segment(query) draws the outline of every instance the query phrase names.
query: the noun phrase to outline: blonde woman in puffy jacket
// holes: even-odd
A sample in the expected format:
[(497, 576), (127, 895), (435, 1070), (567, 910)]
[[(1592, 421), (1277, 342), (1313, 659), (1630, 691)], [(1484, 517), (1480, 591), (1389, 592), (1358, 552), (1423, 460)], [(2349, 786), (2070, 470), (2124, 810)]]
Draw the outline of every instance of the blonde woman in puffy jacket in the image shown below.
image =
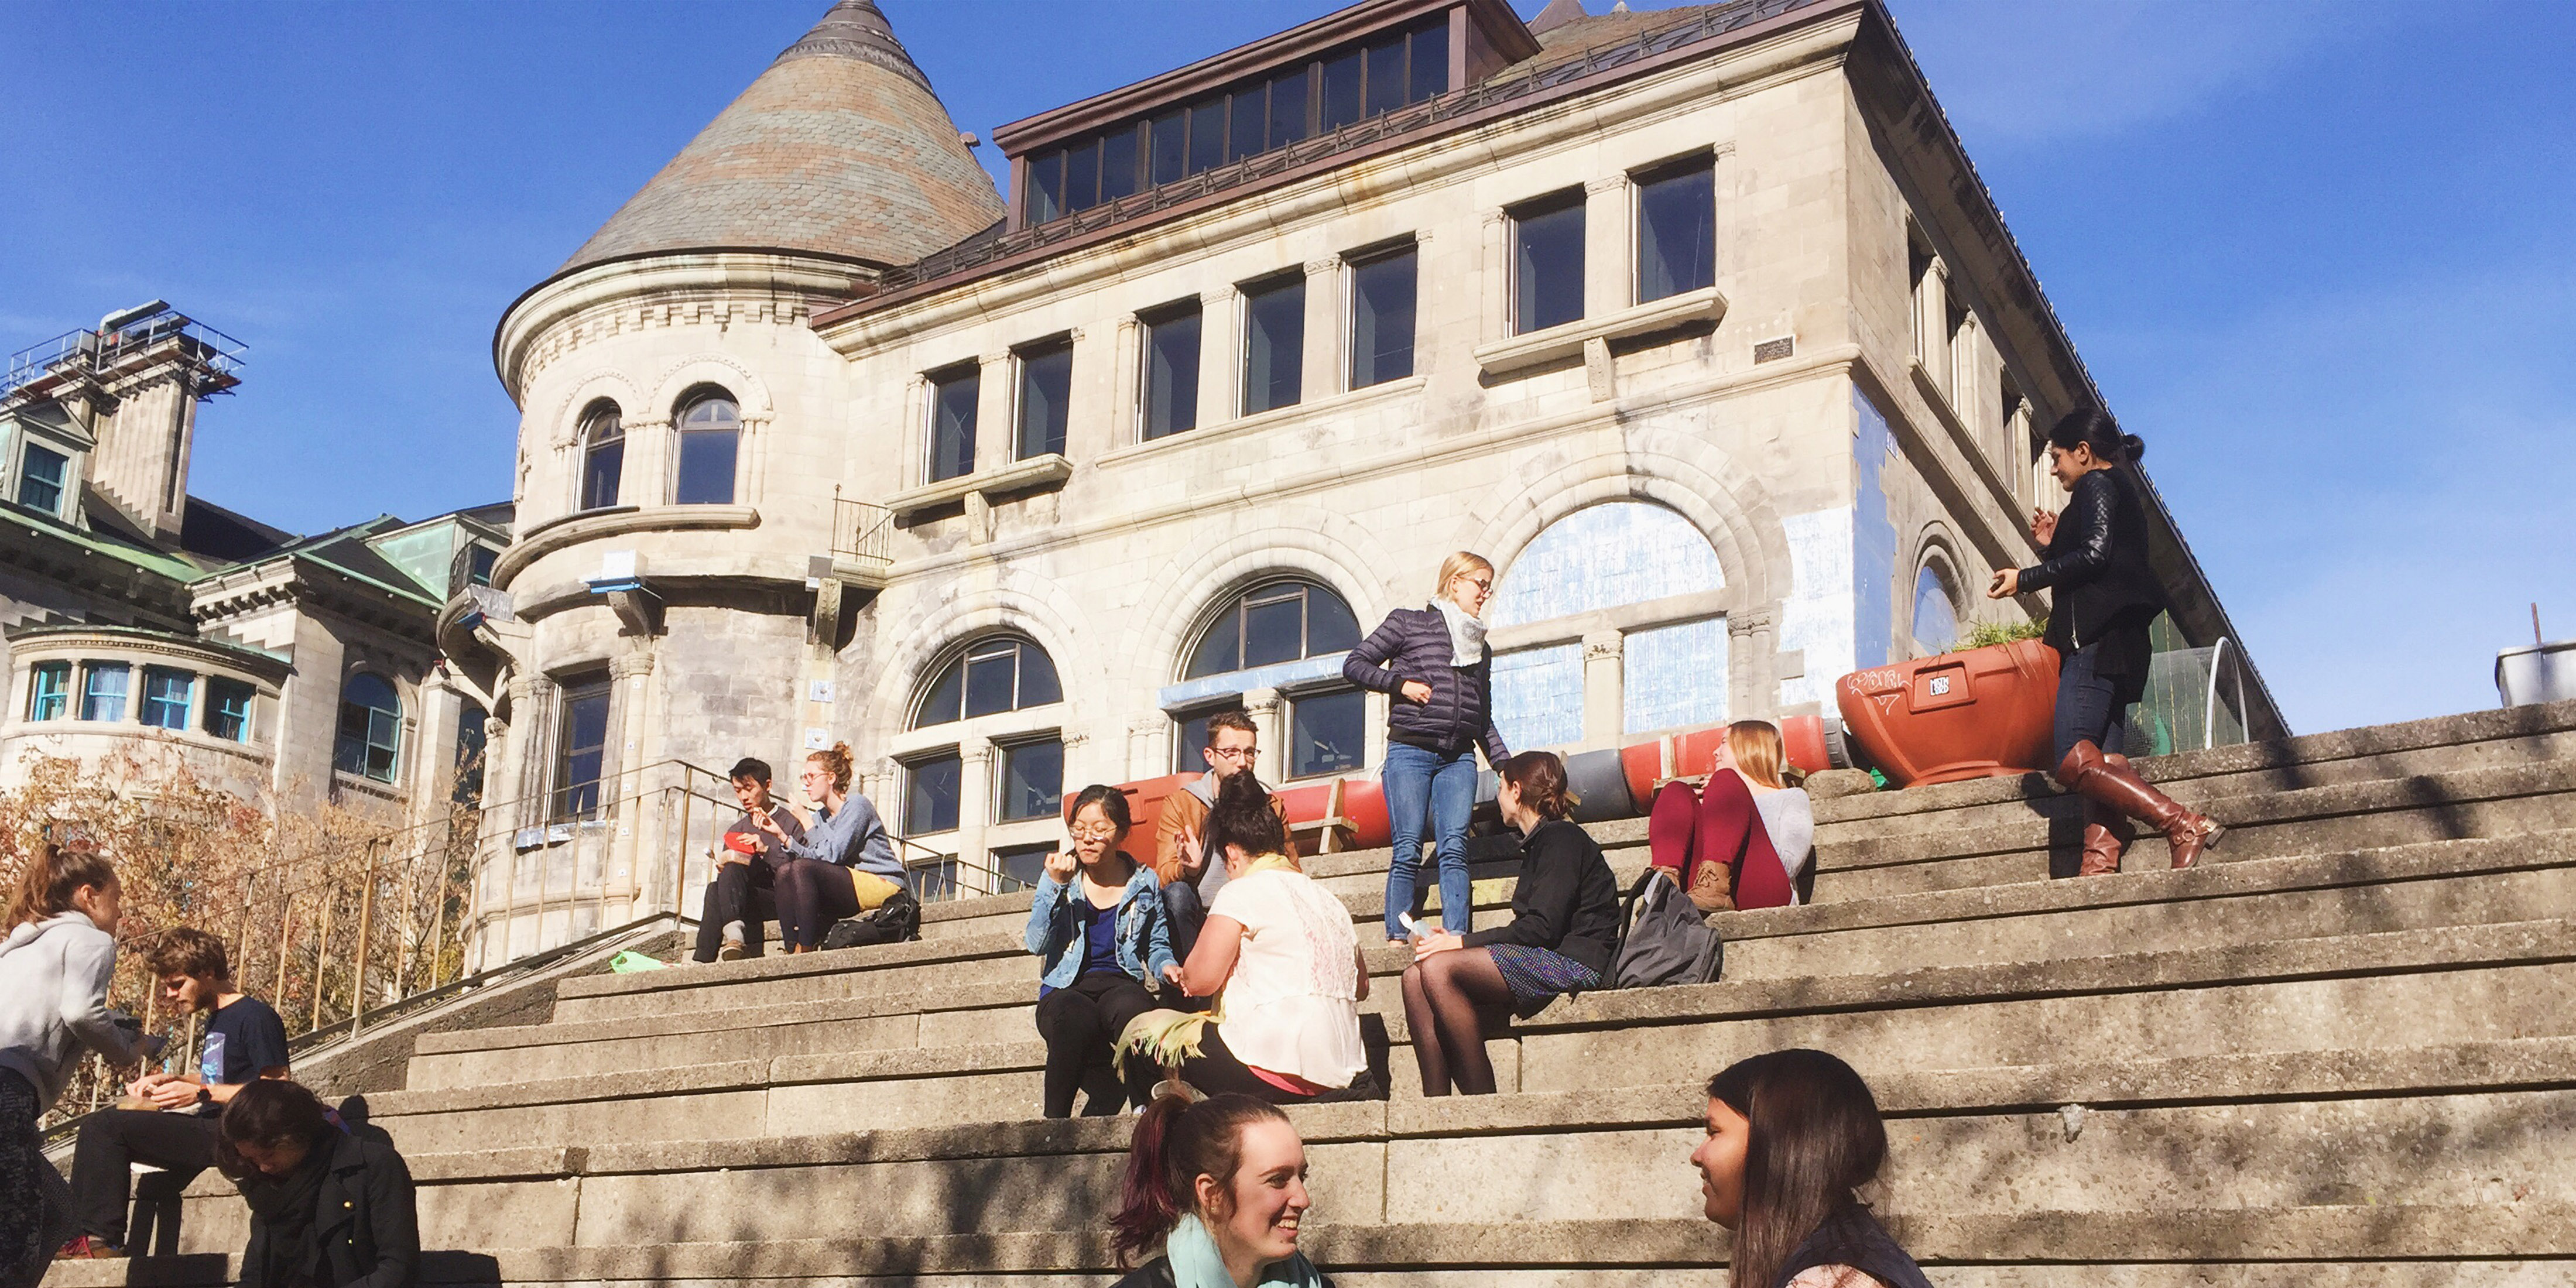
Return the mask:
[(1418, 888), (1419, 848), (1427, 824), (1433, 836), (1444, 929), (1455, 935), (1471, 930), (1471, 891), (1465, 841), (1477, 789), (1476, 752), (1481, 749), (1489, 767), (1498, 768), (1511, 754), (1491, 719), (1491, 656), (1481, 615), (1496, 583), (1494, 566), (1481, 556), (1461, 550), (1443, 561), (1434, 600), (1424, 609), (1397, 609), (1346, 658), (1342, 673), (1353, 685), (1390, 694), (1389, 743), (1382, 778), (1393, 844), (1385, 904), (1385, 932), (1390, 941), (1410, 938), (1404, 918), (1422, 912), (1423, 896)]
[(47, 844), (29, 863), (9, 905), (6, 940), (0, 940), (0, 1288), (34, 1288), (70, 1230), (69, 1193), (60, 1175), (44, 1158), (37, 1123), (68, 1085), (83, 1047), (96, 1051), (113, 1064), (135, 1064), (151, 1054), (139, 1032), (120, 1026), (105, 1004), (116, 952), (114, 933), (121, 916), (121, 892), (112, 867), (104, 858)]

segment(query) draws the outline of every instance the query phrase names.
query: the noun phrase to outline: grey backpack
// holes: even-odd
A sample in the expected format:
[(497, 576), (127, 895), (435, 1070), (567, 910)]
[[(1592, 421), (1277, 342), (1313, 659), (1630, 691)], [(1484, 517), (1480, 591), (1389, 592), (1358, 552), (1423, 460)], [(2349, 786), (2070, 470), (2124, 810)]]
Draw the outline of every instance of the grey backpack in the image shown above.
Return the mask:
[(1612, 982), (1617, 988), (1717, 982), (1722, 968), (1723, 942), (1716, 931), (1706, 924), (1705, 917), (1662, 870), (1649, 867), (1622, 900), (1622, 938), (1615, 956)]

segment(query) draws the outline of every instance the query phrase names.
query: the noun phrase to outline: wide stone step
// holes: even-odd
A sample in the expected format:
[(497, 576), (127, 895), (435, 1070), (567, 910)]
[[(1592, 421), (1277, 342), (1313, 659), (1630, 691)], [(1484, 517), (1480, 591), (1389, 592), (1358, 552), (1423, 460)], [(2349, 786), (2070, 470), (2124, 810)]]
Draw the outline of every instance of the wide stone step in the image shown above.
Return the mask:
[[(2147, 1213), (2432, 1205), (2557, 1208), (2576, 1204), (2576, 1179), (2555, 1165), (2576, 1137), (2576, 1038), (2443, 1045), (1871, 1074), (1892, 1131), (1885, 1209), (1910, 1221), (1981, 1214), (2004, 1218), (2035, 1208), (2122, 1218)], [(381, 1121), (410, 1152), (430, 1246), (506, 1248), (793, 1239), (811, 1231), (816, 1212), (849, 1213), (877, 1238), (1089, 1229), (1112, 1202), (1129, 1118), (863, 1131), (757, 1139), (436, 1151), (408, 1140), (401, 1121)], [(1685, 1164), (1705, 1102), (1694, 1081), (1546, 1094), (1304, 1107), (1290, 1112), (1309, 1145), (1320, 1231), (1387, 1225), (1688, 1220), (1699, 1201)], [(215, 1248), (239, 1237), (238, 1204), (191, 1204), (190, 1243)], [(2102, 1247), (2104, 1258), (2153, 1257), (2149, 1249)], [(2001, 1168), (2017, 1178), (2008, 1190), (1979, 1180)], [(210, 1179), (194, 1192), (212, 1200), (227, 1187)]]
[[(2576, 945), (2563, 919), (2001, 965), (1606, 992), (1565, 1001), (1489, 1040), (1501, 1086), (1518, 1091), (1569, 1091), (1667, 1080), (1672, 1068), (1714, 1068), (1752, 1051), (1804, 1045), (1836, 1051), (1868, 1072), (2052, 1062), (2070, 1048), (2128, 1060), (2388, 1044), (2484, 1041), (2561, 1032), (2576, 1020), (2567, 1007), (2523, 999), (2566, 997), (2576, 984)], [(377, 1120), (411, 1134), (408, 1147), (442, 1152), (496, 1139), (534, 1145), (685, 1139), (730, 1139), (860, 1129), (882, 1123), (963, 1123), (1033, 1115), (1043, 1048), (1024, 1020), (981, 1043), (709, 1063), (641, 1072), (380, 1094)], [(1409, 1038), (1401, 1014), (1379, 1011), (1363, 1022), (1398, 1098), (1414, 1094)]]

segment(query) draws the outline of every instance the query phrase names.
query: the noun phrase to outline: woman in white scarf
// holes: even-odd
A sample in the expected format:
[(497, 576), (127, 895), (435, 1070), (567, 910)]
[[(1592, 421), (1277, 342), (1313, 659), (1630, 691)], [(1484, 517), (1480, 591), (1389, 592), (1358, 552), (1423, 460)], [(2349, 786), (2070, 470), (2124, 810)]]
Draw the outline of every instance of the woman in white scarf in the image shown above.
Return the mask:
[(1123, 1192), (1127, 1202), (1112, 1219), (1113, 1245), (1123, 1267), (1136, 1255), (1160, 1246), (1161, 1253), (1117, 1282), (1116, 1288), (1331, 1288), (1331, 1284), (1297, 1248), (1303, 1217), (1310, 1207), (1303, 1146), (1288, 1118), (1278, 1108), (1248, 1095), (1223, 1095), (1196, 1101), (1182, 1094), (1166, 1094), (1153, 1101), (1134, 1127)]

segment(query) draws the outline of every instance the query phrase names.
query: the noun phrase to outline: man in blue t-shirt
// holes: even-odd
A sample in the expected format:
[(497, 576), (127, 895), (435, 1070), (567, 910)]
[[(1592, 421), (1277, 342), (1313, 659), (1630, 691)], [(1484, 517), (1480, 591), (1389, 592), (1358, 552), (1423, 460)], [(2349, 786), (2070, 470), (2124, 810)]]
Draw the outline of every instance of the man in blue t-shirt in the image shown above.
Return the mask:
[(284, 1022), (269, 1005), (235, 990), (222, 941), (207, 932), (185, 927), (168, 930), (147, 954), (147, 964), (160, 983), (162, 1001), (174, 1014), (209, 1013), (198, 1069), (191, 1073), (148, 1071), (128, 1087), (129, 1098), (154, 1104), (154, 1109), (107, 1109), (87, 1115), (78, 1132), (71, 1180), (80, 1235), (61, 1251), (64, 1257), (121, 1257), (127, 1228), (131, 1163), (163, 1168), (132, 1185), (132, 1197), (174, 1205), (187, 1184), (214, 1162), (218, 1115), (240, 1086), (259, 1078), (287, 1078), (290, 1073)]

